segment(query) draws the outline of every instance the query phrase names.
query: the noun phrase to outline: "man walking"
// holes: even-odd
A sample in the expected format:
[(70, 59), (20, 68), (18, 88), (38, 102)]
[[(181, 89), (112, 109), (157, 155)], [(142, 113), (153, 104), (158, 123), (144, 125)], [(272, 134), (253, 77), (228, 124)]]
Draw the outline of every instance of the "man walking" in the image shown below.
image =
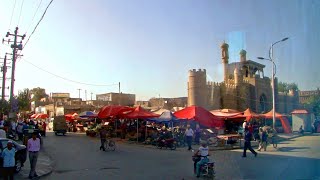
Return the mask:
[(267, 135), (266, 131), (264, 131), (261, 127), (260, 130), (260, 137), (261, 135), (260, 140), (258, 151), (262, 151), (261, 150), (263, 147), (264, 151), (266, 151), (267, 145)]
[(37, 133), (33, 133), (32, 136), (33, 137), (29, 139), (27, 145), (29, 146), (27, 146), (29, 154), (30, 167), (31, 167), (29, 175), (29, 179), (32, 179), (34, 177), (38, 177), (38, 176), (35, 170), (36, 169), (36, 165), (39, 151), (40, 151), (40, 140), (41, 139), (37, 138)]
[(191, 130), (190, 125), (187, 125), (187, 128), (185, 132), (186, 139), (188, 146), (188, 150), (191, 150), (192, 149), (191, 144), (192, 144), (192, 140), (194, 133), (192, 129)]
[(3, 151), (1, 155), (1, 156), (3, 159), (3, 170), (2, 174), (4, 178), (4, 180), (9, 180), (7, 179), (13, 180), (14, 171), (15, 163), (15, 154), (16, 150), (12, 147), (12, 141), (8, 141), (7, 146)]
[(100, 137), (101, 143), (100, 150), (106, 151), (105, 146), (107, 135), (107, 131), (104, 126), (102, 126), (100, 132)]
[(248, 127), (245, 128), (245, 132), (244, 141), (245, 139), (244, 147), (243, 156), (241, 157), (246, 157), (246, 150), (249, 149), (255, 156), (256, 158), (257, 154), (253, 149), (252, 150), (251, 143), (252, 135), (248, 128)]

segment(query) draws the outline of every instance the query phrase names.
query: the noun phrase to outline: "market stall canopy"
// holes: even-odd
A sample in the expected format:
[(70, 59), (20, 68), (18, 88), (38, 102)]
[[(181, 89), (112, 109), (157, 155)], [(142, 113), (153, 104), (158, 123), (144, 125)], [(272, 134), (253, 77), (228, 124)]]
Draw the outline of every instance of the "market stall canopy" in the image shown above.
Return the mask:
[(123, 118), (134, 119), (141, 119), (152, 118), (159, 117), (159, 115), (148, 111), (144, 109), (140, 106), (138, 106), (134, 109), (135, 110), (126, 114), (123, 113), (119, 116)]
[(42, 114), (37, 114), (35, 118), (36, 119), (45, 119), (49, 117), (47, 114), (44, 114), (40, 113)]
[(91, 118), (98, 117), (98, 114), (92, 111), (83, 111), (85, 112), (81, 112), (79, 115), (79, 117), (84, 118), (88, 118), (93, 117)]
[[(286, 119), (286, 115), (283, 115), (279, 113), (275, 112), (275, 117), (279, 119), (280, 119), (283, 129), (285, 133), (292, 133), (292, 130), (289, 122), (287, 118)], [(263, 117), (268, 118), (273, 118), (273, 110), (269, 111), (268, 113), (262, 114)]]
[(248, 121), (252, 119), (253, 118), (260, 118), (263, 116), (260, 114), (258, 114), (254, 112), (249, 108), (245, 110), (243, 115), (246, 119)]
[(76, 113), (72, 113), (74, 114), (67, 114), (65, 115), (65, 119), (68, 121), (73, 121), (77, 119), (78, 118), (78, 114)]
[(149, 118), (146, 120), (158, 123), (176, 122), (177, 122), (181, 121), (176, 117), (175, 117), (173, 113), (169, 111), (166, 111), (162, 113), (159, 117), (155, 118)]
[(34, 114), (29, 117), (31, 118), (37, 118), (35, 117), (39, 114)]
[(309, 112), (307, 110), (303, 109), (297, 109), (293, 111), (292, 110), (291, 114), (309, 114)]
[(210, 112), (203, 108), (198, 106), (190, 106), (176, 112), (173, 114), (178, 118), (183, 119), (194, 120), (203, 125), (207, 127), (213, 127), (222, 128), (224, 125), (224, 121), (220, 118), (216, 116), (215, 116)]
[(238, 117), (239, 115), (243, 115), (241, 114), (243, 113), (236, 110), (230, 109), (216, 109), (218, 110), (214, 110), (210, 111), (213, 115), (221, 118), (229, 118)]
[[(273, 110), (270, 111), (264, 114), (261, 114), (262, 117), (269, 118), (273, 118)], [(282, 115), (282, 114), (275, 112), (275, 117), (277, 118), (284, 117), (287, 115)]]
[(98, 117), (102, 119), (116, 116), (123, 114), (127, 113), (125, 112), (130, 112), (134, 110), (134, 108), (125, 106), (115, 105), (108, 105), (110, 106), (105, 106), (101, 108), (98, 114)]
[(162, 108), (160, 109), (159, 109), (155, 111), (152, 112), (154, 113), (160, 115), (164, 112), (170, 112), (170, 110)]

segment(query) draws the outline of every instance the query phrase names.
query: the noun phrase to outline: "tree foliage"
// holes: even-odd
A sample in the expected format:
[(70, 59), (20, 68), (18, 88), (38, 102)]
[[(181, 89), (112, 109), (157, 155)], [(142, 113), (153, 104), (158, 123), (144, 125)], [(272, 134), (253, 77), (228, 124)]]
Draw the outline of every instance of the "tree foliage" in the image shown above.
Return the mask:
[(288, 93), (290, 89), (291, 90), (298, 91), (299, 89), (297, 84), (295, 83), (289, 83), (279, 82), (278, 85), (278, 90), (279, 92), (283, 92)]
[(44, 88), (36, 87), (38, 88), (34, 88), (30, 90), (30, 94), (33, 94), (33, 96), (31, 100), (34, 101), (39, 101), (43, 98), (49, 97), (48, 96), (46, 93)]
[(10, 106), (8, 101), (4, 100), (1, 99), (0, 102), (0, 114), (3, 114), (8, 115), (9, 109), (10, 111)]
[(320, 114), (320, 95), (313, 95), (313, 97), (312, 95), (308, 101), (307, 100), (307, 105), (309, 105), (312, 109), (315, 115), (315, 116), (319, 116)]
[(31, 101), (30, 94), (30, 90), (26, 88), (27, 89), (22, 90), (24, 91), (19, 91), (18, 94), (16, 98), (18, 101), (18, 107), (20, 111), (26, 111), (30, 110)]

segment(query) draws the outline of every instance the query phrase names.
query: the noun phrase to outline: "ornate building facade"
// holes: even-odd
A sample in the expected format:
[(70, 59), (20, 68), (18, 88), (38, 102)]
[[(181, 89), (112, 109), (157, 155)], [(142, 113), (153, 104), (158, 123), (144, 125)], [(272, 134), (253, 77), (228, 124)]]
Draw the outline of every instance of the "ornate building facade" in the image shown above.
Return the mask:
[[(229, 63), (229, 55), (228, 51), (229, 45), (224, 42), (221, 46), (221, 56), (224, 74), (224, 82), (211, 82), (206, 80), (206, 69), (200, 69), (198, 70), (194, 69), (189, 71), (188, 86), (188, 106), (193, 105), (201, 106), (209, 110), (226, 108), (231, 109), (235, 109), (242, 111), (249, 108), (258, 113), (271, 111), (272, 107), (272, 92), (271, 79), (264, 76), (264, 71), (265, 65), (259, 63), (251, 60), (247, 60), (245, 50), (240, 50), (240, 61), (238, 62)], [(286, 94), (278, 93), (277, 82), (277, 78), (275, 79), (276, 103), (276, 111), (283, 113), (288, 113), (299, 106), (299, 101), (298, 92), (292, 91)]]

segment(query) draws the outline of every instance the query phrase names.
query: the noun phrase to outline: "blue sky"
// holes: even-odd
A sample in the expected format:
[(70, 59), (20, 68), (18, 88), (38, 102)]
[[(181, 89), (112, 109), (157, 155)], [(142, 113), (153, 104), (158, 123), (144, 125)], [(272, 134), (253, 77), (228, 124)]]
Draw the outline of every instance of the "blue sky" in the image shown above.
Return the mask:
[[(270, 44), (285, 37), (291, 37), (287, 41), (276, 45), (274, 52), (278, 71), (277, 76), (280, 81), (291, 82), (296, 82), (301, 90), (309, 90), (319, 88), (320, 80), (319, 61), (320, 53), (318, 49), (320, 41), (320, 2), (315, 0), (302, 1), (292, 0), (267, 0), (263, 1), (247, 0), (240, 1), (206, 0), (199, 1), (191, 0), (93, 0), (89, 1), (69, 0), (54, 0), (43, 20), (22, 53), (24, 57), (17, 62), (16, 75), (16, 92), (24, 88), (43, 87), (48, 92), (70, 92), (72, 96), (78, 97), (78, 89), (82, 88), (81, 97), (85, 99), (84, 90), (90, 93), (98, 94), (112, 91), (117, 93), (118, 85), (112, 85), (121, 82), (121, 91), (125, 93), (135, 93), (138, 100), (146, 100), (152, 97), (174, 97), (187, 96), (187, 77), (189, 69), (206, 68), (208, 73), (208, 80), (219, 82), (223, 80), (220, 53), (220, 45), (224, 40), (229, 44), (230, 62), (239, 61), (239, 52), (243, 47), (247, 52), (247, 58), (257, 61), (256, 56), (262, 56), (267, 57)], [(17, 0), (11, 23), (10, 22), (14, 0), (0, 0), (0, 37), (4, 37), (9, 28), (12, 32), (18, 24), (21, 35), (26, 32), (27, 38), (37, 23), (50, 0)], [(54, 74), (79, 82), (111, 86), (90, 86), (67, 81), (34, 67), (31, 63)], [(259, 61), (266, 65), (265, 75), (271, 76), (271, 66), (269, 62)], [(0, 56), (10, 49), (5, 45), (0, 44)], [(40, 2), (38, 13), (34, 15)]]

